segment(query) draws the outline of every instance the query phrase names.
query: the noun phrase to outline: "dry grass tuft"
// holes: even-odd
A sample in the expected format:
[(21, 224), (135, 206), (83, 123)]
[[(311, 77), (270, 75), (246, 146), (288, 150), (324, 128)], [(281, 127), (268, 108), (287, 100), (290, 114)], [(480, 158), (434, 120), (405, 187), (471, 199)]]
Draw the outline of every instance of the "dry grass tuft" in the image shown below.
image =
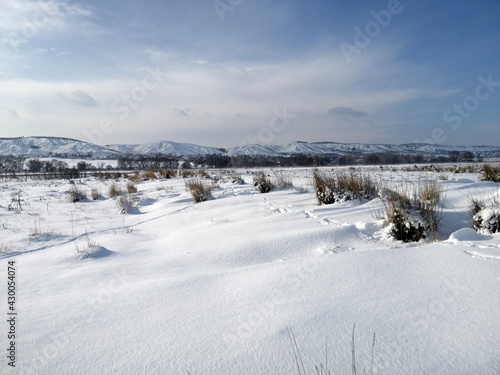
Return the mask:
[(279, 173), (276, 173), (274, 178), (273, 179), (273, 185), (279, 188), (289, 188), (294, 186), (293, 184), (293, 180), (289, 178), (286, 178), (283, 174)]
[(335, 203), (336, 182), (334, 178), (322, 175), (318, 170), (313, 170), (313, 182), (317, 200), (320, 205), (324, 204), (326, 205)]
[(319, 204), (332, 204), (338, 201), (344, 202), (345, 201), (359, 199), (374, 199), (378, 190), (370, 178), (364, 176), (360, 173), (356, 173), (352, 169), (347, 172), (343, 171), (338, 173), (336, 178), (323, 175), (317, 170), (313, 170), (313, 182), (317, 199)]
[(186, 180), (185, 183), (186, 188), (191, 194), (195, 202), (198, 203), (206, 201), (212, 198), (212, 194), (211, 194), (213, 187), (197, 179), (191, 180)]
[(73, 203), (79, 202), (86, 199), (87, 198), (85, 193), (81, 190), (75, 186), (73, 186), (69, 191), (69, 200), (72, 204)]
[(137, 187), (136, 185), (132, 183), (128, 183), (126, 187), (127, 193), (131, 194), (136, 193), (137, 193), (138, 189), (137, 191)]
[(385, 190), (381, 198), (383, 205), (383, 216), (390, 226), (390, 234), (396, 239), (405, 242), (417, 242), (430, 236), (434, 239), (437, 239), (439, 230), (440, 212), (439, 206), (443, 198), (442, 190), (436, 181), (426, 181), (418, 186), (412, 193), (408, 185), (401, 187), (399, 192), (389, 190)]
[(90, 194), (92, 200), (96, 200), (100, 198), (102, 196), (100, 192), (97, 188), (92, 188)]
[(484, 164), (481, 171), (482, 171), (482, 181), (485, 181), (500, 182), (500, 167), (494, 167), (488, 164)]
[(109, 197), (112, 198), (116, 197), (122, 194), (122, 193), (118, 186), (114, 182), (110, 185), (109, 190)]

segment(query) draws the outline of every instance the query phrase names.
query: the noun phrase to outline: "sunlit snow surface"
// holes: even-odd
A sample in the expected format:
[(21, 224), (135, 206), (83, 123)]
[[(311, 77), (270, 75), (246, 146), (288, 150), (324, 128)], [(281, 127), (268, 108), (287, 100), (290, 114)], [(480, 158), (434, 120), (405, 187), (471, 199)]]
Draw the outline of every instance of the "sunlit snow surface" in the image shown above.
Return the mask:
[[(258, 194), (246, 169), (237, 171), (247, 182), (240, 186), (222, 178), (212, 200), (195, 205), (180, 178), (139, 183), (134, 214), (119, 215), (115, 198), (69, 203), (67, 193), (72, 186), (68, 181), (5, 181), (0, 183), (0, 279), (6, 285), (8, 260), (16, 260), (18, 287), (17, 368), (8, 370), (4, 357), (1, 373), (24, 374), (218, 374), (298, 374), (286, 326), (292, 327), (308, 374), (315, 374), (315, 365), (325, 364), (325, 339), (328, 338), (328, 366), (334, 375), (351, 373), (351, 333), (356, 322), (356, 358), (358, 373), (370, 369), (372, 337), (376, 333), (373, 374), (500, 374), (500, 235), (479, 235), (470, 228), (469, 197), (480, 197), (488, 204), (498, 192), (499, 184), (479, 182), (479, 175), (442, 173), (447, 180), (439, 181), (445, 192), (439, 242), (403, 243), (389, 238), (380, 215), (380, 199), (318, 207), (311, 185), (311, 169), (287, 169), (279, 173), (292, 179), (296, 187)], [(439, 174), (422, 172), (396, 172), (374, 167), (364, 170), (380, 185), (417, 184), (426, 179), (437, 179)], [(89, 178), (75, 183), (88, 194), (95, 187), (107, 198), (110, 182)], [(5, 210), (14, 191), (21, 191), (22, 212)], [(88, 258), (82, 251), (91, 242), (96, 245)], [(6, 297), (2, 309), (6, 318)]]

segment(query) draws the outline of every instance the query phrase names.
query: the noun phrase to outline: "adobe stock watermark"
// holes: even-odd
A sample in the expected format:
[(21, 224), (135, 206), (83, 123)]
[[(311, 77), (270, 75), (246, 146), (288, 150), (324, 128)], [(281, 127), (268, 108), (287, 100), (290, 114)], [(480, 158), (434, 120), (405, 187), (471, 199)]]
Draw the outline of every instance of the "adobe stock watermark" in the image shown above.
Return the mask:
[[(487, 79), (480, 75), (477, 79), (479, 83), (476, 87), (473, 94), (466, 96), (461, 103), (454, 103), (451, 108), (447, 109), (443, 114), (442, 118), (445, 123), (452, 124), (450, 128), (451, 130), (456, 131), (462, 126), (463, 120), (470, 118), (471, 114), (479, 109), (482, 102), (488, 100), (495, 92), (498, 87), (500, 87), (500, 81), (494, 81), (492, 74), (489, 74)], [(433, 129), (430, 135), (430, 138), (423, 140), (422, 143), (435, 144), (443, 144), (448, 138), (447, 130), (439, 127)], [(418, 139), (414, 143), (421, 143)]]
[(400, 14), (404, 9), (403, 5), (401, 4), (399, 0), (389, 0), (386, 9), (383, 9), (377, 12), (373, 10), (370, 13), (373, 19), (367, 22), (363, 28), (363, 29), (357, 26), (353, 29), (355, 34), (352, 45), (343, 41), (339, 46), (344, 57), (348, 63), (351, 63), (353, 54), (359, 55), (363, 49), (369, 46), (374, 38), (378, 37), (382, 30), (389, 25), (394, 15)]
[(223, 22), (225, 13), (230, 12), (232, 13), (236, 8), (238, 6), (245, 2), (247, 0), (214, 0), (212, 4), (221, 22)]
[[(129, 116), (131, 112), (139, 107), (140, 103), (144, 102), (147, 98), (149, 93), (159, 87), (159, 86), (167, 76), (167, 72), (162, 72), (159, 65), (157, 65), (155, 70), (149, 66), (146, 70), (146, 74), (140, 83), (135, 86), (129, 91), (113, 101), (110, 106), (110, 110), (114, 115), (118, 116), (118, 120), (124, 120)], [(89, 142), (96, 144), (102, 144), (105, 134), (111, 134), (116, 128), (116, 122), (108, 118), (103, 118), (97, 127), (89, 130), (85, 129), (83, 131), (84, 135)]]
[(297, 115), (288, 113), (285, 105), (282, 111), (276, 108), (273, 109), (274, 116), (270, 121), (268, 126), (260, 129), (256, 136), (249, 136), (246, 141), (242, 142), (239, 146), (244, 146), (254, 144), (271, 144), (274, 140), (276, 134), (283, 132), (286, 128)]
[(19, 47), (20, 45), (29, 43), (29, 39), (31, 39), (38, 35), (42, 29), (46, 28), (49, 23), (51, 17), (53, 17), (58, 14), (58, 4), (54, 1), (39, 1), (36, 3), (40, 10), (36, 12), (29, 18), (26, 18), (21, 28), (20, 35), (16, 33), (8, 33), (6, 40), (13, 48), (16, 53), (19, 52)]

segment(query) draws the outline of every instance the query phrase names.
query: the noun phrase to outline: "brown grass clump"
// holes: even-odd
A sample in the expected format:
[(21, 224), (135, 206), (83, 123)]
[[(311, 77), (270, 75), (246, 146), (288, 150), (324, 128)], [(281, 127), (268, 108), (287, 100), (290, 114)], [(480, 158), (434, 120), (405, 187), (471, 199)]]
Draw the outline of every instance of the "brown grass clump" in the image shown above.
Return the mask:
[(143, 171), (143, 179), (146, 180), (156, 180), (157, 178), (155, 171), (151, 169), (147, 169), (149, 170)]
[(283, 174), (279, 173), (276, 173), (275, 177), (273, 179), (273, 185), (279, 188), (289, 188), (294, 186), (293, 184), (293, 180), (289, 178), (286, 178)]
[(186, 188), (191, 194), (195, 202), (198, 203), (206, 201), (212, 198), (212, 194), (211, 194), (213, 187), (212, 187), (197, 179), (189, 180), (185, 181)]
[(101, 197), (101, 194), (99, 190), (95, 188), (92, 188), (91, 191), (90, 195), (92, 200), (96, 200)]
[(482, 181), (485, 181), (500, 182), (500, 167), (494, 167), (488, 164), (484, 164), (481, 171), (482, 171)]
[(128, 175), (128, 179), (133, 182), (136, 183), (140, 182), (142, 179), (140, 175), (139, 171), (134, 171), (133, 173)]
[(326, 205), (335, 203), (336, 199), (335, 198), (336, 182), (334, 178), (322, 175), (318, 170), (313, 170), (313, 182), (317, 200), (320, 205), (324, 204)]
[(356, 173), (352, 169), (347, 172), (338, 172), (336, 178), (323, 175), (317, 170), (313, 170), (313, 182), (317, 199), (319, 204), (332, 204), (338, 201), (342, 202), (350, 200), (361, 199), (373, 199), (377, 194), (377, 188), (370, 178), (364, 176), (360, 173)]
[(175, 177), (176, 175), (176, 171), (169, 169), (163, 169), (159, 171), (160, 176), (165, 179), (169, 179)]
[(366, 199), (373, 199), (377, 194), (377, 189), (376, 187), (369, 177), (365, 177), (362, 173), (356, 174), (352, 169), (347, 173), (343, 172), (337, 174), (337, 186), (340, 197), (344, 196), (344, 200), (365, 198)]
[(113, 198), (122, 194), (122, 193), (118, 186), (114, 182), (110, 185), (109, 190), (109, 197), (112, 198)]
[(69, 199), (71, 203), (74, 203), (79, 202), (86, 199), (87, 198), (85, 193), (81, 190), (75, 186), (73, 186), (69, 191)]
[(442, 190), (436, 181), (427, 181), (421, 185), (412, 193), (407, 186), (402, 187), (400, 192), (385, 190), (381, 198), (383, 205), (383, 216), (390, 225), (390, 234), (396, 239), (405, 242), (417, 242), (430, 236), (435, 239), (438, 237), (438, 232), (440, 217), (439, 205), (442, 200)]
[(132, 183), (128, 183), (126, 187), (127, 193), (131, 194), (136, 193), (137, 193), (138, 189), (137, 191), (137, 187), (136, 185)]

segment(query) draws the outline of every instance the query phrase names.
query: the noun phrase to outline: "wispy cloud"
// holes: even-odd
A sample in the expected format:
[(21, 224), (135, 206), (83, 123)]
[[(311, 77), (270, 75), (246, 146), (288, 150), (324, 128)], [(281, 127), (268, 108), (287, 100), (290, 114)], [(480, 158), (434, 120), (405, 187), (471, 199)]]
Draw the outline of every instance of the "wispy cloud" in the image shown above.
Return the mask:
[(82, 90), (77, 90), (67, 94), (60, 94), (62, 98), (69, 102), (85, 107), (94, 107), (98, 104), (96, 100), (88, 93)]
[(335, 107), (333, 108), (332, 108), (328, 111), (328, 115), (340, 117), (349, 117), (354, 118), (367, 117), (368, 115), (367, 113), (363, 111), (359, 111), (352, 108), (346, 107)]
[(61, 35), (67, 35), (71, 33), (80, 32), (87, 34), (96, 28), (94, 24), (88, 22), (93, 16), (92, 8), (76, 3), (71, 4), (65, 1), (57, 0), (40, 1), (36, 2), (27, 0), (4, 0), (0, 6), (0, 31), (2, 34), (0, 41), (0, 45), (9, 46), (18, 54), (22, 46), (37, 38), (48, 37), (58, 33)]

